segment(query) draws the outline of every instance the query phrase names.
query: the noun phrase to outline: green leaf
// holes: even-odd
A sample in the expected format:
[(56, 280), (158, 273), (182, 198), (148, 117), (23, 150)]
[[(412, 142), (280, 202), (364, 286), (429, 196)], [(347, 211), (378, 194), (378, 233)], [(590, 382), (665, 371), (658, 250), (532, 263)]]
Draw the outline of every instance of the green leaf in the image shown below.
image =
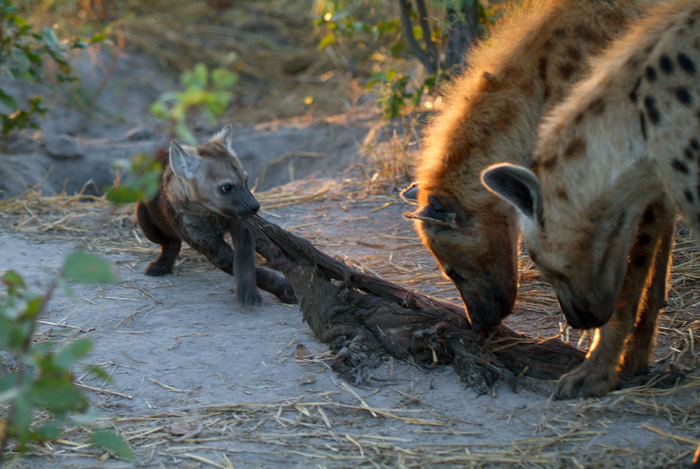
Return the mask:
[(194, 80), (191, 86), (195, 86), (199, 88), (203, 88), (206, 87), (208, 80), (208, 70), (206, 66), (202, 63), (198, 63), (195, 67), (193, 73), (193, 78)]
[(41, 296), (29, 296), (27, 300), (22, 316), (23, 319), (28, 319), (32, 320), (38, 315), (42, 308), (45, 302), (45, 298)]
[(106, 430), (99, 430), (91, 433), (91, 442), (95, 445), (111, 452), (117, 457), (126, 460), (134, 460), (134, 455), (128, 444), (118, 435), (114, 432)]
[(318, 50), (323, 50), (336, 42), (336, 39), (333, 33), (328, 33), (320, 42), (318, 46)]
[(102, 42), (108, 39), (107, 35), (103, 33), (99, 33), (94, 35), (90, 38), (90, 43), (93, 43), (91, 44)]
[(0, 103), (1, 103), (9, 108), (10, 108), (11, 112), (17, 111), (18, 107), (16, 100), (11, 96), (7, 94), (3, 91), (0, 88)]
[(68, 370), (78, 361), (86, 356), (92, 349), (92, 343), (90, 339), (85, 338), (68, 345), (58, 351), (54, 360), (54, 364), (61, 369)]
[(14, 401), (14, 412), (12, 416), (12, 422), (14, 429), (18, 436), (19, 441), (23, 444), (27, 442), (30, 434), (30, 428), (32, 420), (32, 408), (27, 394), (21, 393), (16, 398)]
[(64, 264), (61, 275), (64, 278), (68, 280), (74, 280), (86, 283), (115, 283), (120, 281), (114, 272), (111, 264), (98, 256), (87, 252), (83, 250), (74, 250), (67, 255)]
[(61, 436), (61, 431), (58, 425), (55, 421), (51, 420), (37, 427), (36, 430), (37, 435), (40, 441), (46, 441), (53, 440)]
[(185, 122), (179, 122), (176, 128), (176, 135), (186, 143), (192, 145), (196, 145), (196, 139)]
[(87, 406), (87, 400), (74, 385), (70, 379), (71, 375), (67, 373), (65, 376), (53, 377), (49, 378), (45, 377), (33, 384), (30, 390), (30, 397), (34, 403), (49, 410), (58, 416), (62, 416), (71, 411), (83, 411)]
[(238, 75), (224, 68), (218, 68), (212, 71), (212, 80), (217, 86), (221, 88), (225, 88), (232, 87), (237, 81)]
[(152, 115), (158, 118), (166, 120), (169, 118), (170, 112), (169, 108), (164, 102), (160, 101), (155, 101), (157, 102), (152, 103), (149, 110)]
[(25, 288), (25, 284), (22, 276), (17, 273), (13, 271), (6, 271), (1, 278), (3, 284), (7, 285), (11, 292), (14, 292), (15, 290)]
[(123, 185), (121, 186), (114, 186), (109, 188), (106, 193), (106, 198), (111, 202), (118, 205), (133, 203), (138, 202), (142, 198), (142, 194), (138, 191), (131, 187)]
[(78, 425), (87, 425), (95, 422), (100, 418), (101, 414), (98, 410), (93, 408), (88, 408), (85, 412), (71, 415), (69, 419)]
[(57, 38), (53, 29), (48, 27), (42, 29), (41, 36), (47, 47), (50, 51), (55, 52), (60, 52), (60, 47)]
[(15, 383), (16, 378), (14, 373), (10, 375), (4, 376), (0, 379), (0, 385), (2, 389), (0, 393), (0, 403), (2, 403), (13, 400), (20, 395), (22, 389), (18, 387), (13, 387)]

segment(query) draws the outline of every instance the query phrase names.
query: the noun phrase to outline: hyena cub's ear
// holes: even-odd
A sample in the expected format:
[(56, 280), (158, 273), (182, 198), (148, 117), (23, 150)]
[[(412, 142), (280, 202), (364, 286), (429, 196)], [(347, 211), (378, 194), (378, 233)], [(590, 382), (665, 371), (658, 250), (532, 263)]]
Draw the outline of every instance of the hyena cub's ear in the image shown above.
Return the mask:
[(456, 213), (447, 207), (448, 203), (447, 202), (443, 203), (437, 196), (430, 194), (428, 197), (429, 204), (420, 208), (414, 212), (408, 212), (404, 213), (404, 217), (408, 219), (416, 219), (439, 225), (453, 228), (457, 227), (456, 218)]
[(217, 141), (223, 144), (232, 154), (236, 154), (232, 146), (232, 140), (233, 130), (232, 125), (228, 124), (220, 131), (212, 137), (211, 141)]
[(418, 198), (418, 194), (420, 190), (420, 186), (414, 182), (407, 187), (401, 191), (400, 196), (405, 202), (413, 204), (417, 204)]
[(536, 175), (524, 167), (504, 163), (491, 166), (482, 172), (482, 182), (486, 188), (493, 192), (512, 204), (524, 215), (531, 220), (535, 220), (540, 216), (542, 204), (541, 197), (541, 189), (539, 181)]
[(200, 161), (200, 157), (187, 151), (179, 142), (173, 140), (171, 143), (169, 157), (171, 167), (176, 176), (186, 180), (191, 180), (195, 178)]

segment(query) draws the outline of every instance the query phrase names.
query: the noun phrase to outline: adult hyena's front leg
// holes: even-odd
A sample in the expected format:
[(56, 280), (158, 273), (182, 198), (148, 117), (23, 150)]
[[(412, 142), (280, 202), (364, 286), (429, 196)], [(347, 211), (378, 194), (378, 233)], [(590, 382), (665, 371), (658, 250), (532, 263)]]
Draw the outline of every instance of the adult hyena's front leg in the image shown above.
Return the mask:
[[(665, 238), (668, 216), (665, 200), (657, 200), (648, 207), (639, 225), (637, 238), (629, 256), (625, 279), (612, 316), (608, 323), (595, 331), (594, 340), (585, 362), (577, 368), (561, 377), (555, 392), (560, 396), (565, 398), (602, 396), (615, 389), (619, 379), (618, 371), (621, 365), (623, 351), (627, 338), (633, 330), (646, 285), (654, 286), (654, 290), (649, 292), (656, 301), (660, 290), (665, 292), (665, 274), (649, 279), (657, 251), (662, 258), (665, 254), (661, 245), (669, 242)], [(646, 359), (648, 362), (648, 349), (653, 345), (653, 330), (651, 335), (640, 336), (639, 346), (647, 349)], [(645, 309), (648, 321), (653, 313), (655, 321), (658, 310), (663, 303), (659, 302), (650, 309)], [(661, 282), (664, 287), (660, 287), (654, 280)], [(659, 269), (664, 262), (659, 258)], [(641, 348), (634, 353), (644, 353)]]
[(654, 263), (644, 297), (637, 316), (637, 320), (632, 334), (626, 341), (621, 371), (624, 375), (632, 375), (647, 372), (653, 352), (657, 327), (657, 319), (661, 309), (666, 305), (667, 283), (672, 251), (675, 211), (670, 204), (657, 211), (659, 236)]

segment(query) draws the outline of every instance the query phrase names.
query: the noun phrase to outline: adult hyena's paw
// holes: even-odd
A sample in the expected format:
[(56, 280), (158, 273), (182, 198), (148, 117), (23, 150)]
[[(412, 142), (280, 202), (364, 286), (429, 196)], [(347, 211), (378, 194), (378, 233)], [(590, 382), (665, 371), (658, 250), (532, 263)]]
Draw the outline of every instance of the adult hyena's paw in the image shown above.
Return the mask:
[(262, 298), (257, 289), (258, 288), (243, 288), (245, 289), (238, 288), (237, 295), (238, 303), (243, 306), (247, 306), (262, 305)]
[(629, 340), (624, 352), (621, 373), (627, 376), (632, 376), (640, 374), (644, 374), (649, 372), (649, 365), (652, 345), (648, 343), (629, 342)]
[(158, 260), (150, 263), (147, 267), (145, 271), (145, 275), (150, 276), (162, 276), (167, 274), (172, 271), (172, 264), (167, 262), (161, 262)]
[(561, 377), (555, 389), (555, 394), (560, 397), (569, 399), (580, 397), (600, 397), (605, 395), (616, 388), (618, 381), (618, 374), (614, 367), (607, 367), (596, 364), (591, 360), (587, 360), (577, 368)]

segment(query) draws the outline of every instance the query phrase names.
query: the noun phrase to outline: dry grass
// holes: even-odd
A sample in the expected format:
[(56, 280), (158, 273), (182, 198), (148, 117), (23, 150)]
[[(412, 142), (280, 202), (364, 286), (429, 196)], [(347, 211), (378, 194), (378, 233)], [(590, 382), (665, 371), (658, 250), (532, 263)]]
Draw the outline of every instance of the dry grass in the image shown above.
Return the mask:
[[(488, 442), (466, 445), (411, 443), (422, 434), (442, 435), (446, 442), (454, 436), (481, 435), (479, 422), (465, 422), (435, 411), (372, 407), (350, 387), (342, 383), (335, 392), (311, 392), (269, 403), (244, 403), (199, 407), (144, 416), (110, 419), (109, 424), (118, 430), (140, 456), (140, 463), (146, 463), (157, 455), (175, 461), (198, 461), (208, 467), (232, 467), (231, 462), (254, 456), (266, 455), (286, 462), (297, 461), (335, 467), (415, 467), (465, 465), (472, 467), (489, 467), (493, 465), (509, 465), (531, 467), (674, 467), (694, 452), (695, 441), (675, 433), (668, 433), (647, 422), (640, 427), (661, 438), (650, 448), (608, 446), (590, 452), (587, 447), (619, 414), (662, 415), (676, 422), (677, 433), (693, 431), (700, 423), (700, 410), (697, 404), (691, 410), (675, 404), (655, 404), (671, 392), (680, 393), (684, 390), (663, 391), (653, 390), (625, 394), (615, 393), (606, 399), (581, 401), (560, 405), (555, 409), (537, 408), (543, 413), (534, 437), (507, 444)], [(87, 444), (85, 430), (76, 427), (66, 431), (58, 441), (32, 450), (31, 457), (50, 457), (66, 463), (77, 457), (105, 460), (107, 456)], [(381, 430), (389, 426), (400, 428), (405, 437), (385, 436)], [(694, 384), (696, 398), (700, 384), (696, 377)], [(505, 419), (518, 418), (516, 411)]]
[[(549, 467), (673, 467), (691, 455), (700, 426), (700, 377), (695, 370), (700, 369), (700, 322), (698, 318), (696, 284), (700, 275), (698, 247), (685, 230), (678, 231), (668, 312), (660, 319), (660, 362), (694, 374), (671, 389), (655, 389), (650, 386), (620, 390), (604, 398), (550, 403), (544, 400), (525, 410), (515, 410), (503, 419), (519, 418), (521, 411), (541, 415), (532, 437), (512, 443), (450, 444), (450, 437), (480, 431), (438, 412), (400, 408), (379, 409), (370, 407), (353, 389), (339, 383), (337, 392), (306, 393), (269, 403), (239, 403), (223, 406), (199, 407), (144, 416), (106, 419), (106, 423), (120, 430), (144, 462), (157, 456), (204, 467), (228, 467), (254, 457), (281, 455), (280, 460), (346, 467), (414, 467), (464, 465), (483, 467), (503, 465)], [(402, 233), (381, 231), (369, 243), (363, 229), (350, 234), (323, 215), (348, 211), (377, 219), (400, 216), (401, 202), (379, 189), (397, 184), (399, 179), (360, 176), (341, 179), (303, 181), (256, 194), (270, 218), (306, 237), (328, 252), (351, 255), (346, 260), (361, 269), (441, 297), (456, 300), (454, 291), (410, 229)], [(88, 240), (88, 247), (97, 251), (138, 253), (150, 258), (156, 252), (155, 246), (144, 240), (134, 221), (132, 206), (111, 209), (102, 197), (58, 195), (46, 197), (34, 191), (0, 202), (0, 231), (40, 239)], [(560, 333), (556, 324), (556, 299), (526, 257), (521, 258), (521, 294), (516, 308), (526, 331), (546, 335)], [(88, 444), (86, 431), (74, 427), (55, 443), (31, 449), (30, 457), (51, 457), (68, 465), (74, 458), (107, 459)], [(637, 428), (647, 432), (655, 443), (639, 448), (634, 443), (591, 448), (594, 438), (615, 430), (617, 417), (638, 420)], [(443, 436), (445, 444), (423, 445), (416, 443), (424, 432)], [(379, 430), (389, 425), (402, 431), (406, 438), (387, 437)], [(183, 254), (187, 262), (206, 263), (198, 253), (186, 249)], [(326, 354), (299, 361), (325, 363), (331, 358)], [(675, 431), (661, 430), (654, 421), (669, 422)], [(562, 332), (575, 342), (580, 338), (568, 329)], [(536, 387), (548, 387), (550, 383), (532, 383)], [(270, 448), (261, 455), (260, 445)], [(94, 230), (95, 224), (102, 222), (102, 229)]]
[[(668, 312), (661, 316), (658, 361), (694, 373), (670, 390), (644, 387), (616, 391), (605, 398), (535, 404), (502, 417), (507, 422), (529, 412), (541, 416), (531, 438), (512, 443), (450, 444), (450, 437), (479, 433), (479, 426), (438, 412), (400, 408), (373, 408), (351, 388), (340, 384), (335, 392), (305, 393), (272, 402), (189, 408), (136, 417), (106, 419), (103, 423), (118, 429), (137, 452), (140, 463), (146, 464), (158, 455), (185, 467), (233, 467), (232, 463), (261, 453), (259, 444), (269, 449), (263, 455), (286, 461), (337, 467), (516, 466), (535, 467), (674, 467), (691, 454), (698, 442), (684, 435), (700, 436), (700, 320), (699, 311), (700, 249), (684, 229), (677, 236)], [(347, 58), (334, 51), (318, 53), (310, 29), (311, 1), (275, 0), (236, 2), (236, 9), (211, 10), (205, 2), (153, 0), (104, 2), (107, 22), (127, 16), (128, 20), (115, 23), (128, 49), (136, 49), (158, 60), (163, 66), (182, 72), (200, 61), (216, 67), (230, 50), (239, 55), (235, 68), (241, 75), (235, 120), (246, 124), (308, 113), (330, 114), (353, 104), (359, 84), (335, 69), (345, 67)], [(450, 281), (444, 278), (413, 232), (382, 232), (372, 217), (399, 217), (403, 208), (395, 193), (407, 180), (417, 133), (412, 122), (402, 132), (387, 126), (380, 131), (384, 143), (367, 145), (367, 162), (351, 178), (317, 181), (304, 181), (256, 194), (266, 211), (264, 215), (365, 271), (448, 300), (460, 301)], [(133, 220), (133, 206), (110, 209), (104, 198), (76, 195), (45, 196), (34, 190), (20, 196), (0, 201), (0, 231), (16, 236), (84, 242), (94, 251), (135, 253), (150, 259), (158, 250), (145, 239)], [(559, 322), (555, 297), (526, 256), (521, 257), (521, 289), (513, 322), (532, 334), (552, 335), (560, 333), (575, 342), (586, 340)], [(87, 433), (78, 427), (70, 429), (57, 442), (30, 449), (29, 458), (50, 458), (59, 465), (71, 465), (81, 457), (93, 464), (109, 458), (88, 444)], [(618, 417), (637, 418), (637, 427), (655, 438), (653, 445), (590, 446), (597, 434), (625, 431), (614, 425)], [(368, 242), (363, 232), (350, 237), (323, 214), (348, 211), (358, 214), (379, 232)], [(181, 255), (184, 261), (209, 265), (200, 255), (186, 248)], [(425, 433), (441, 436), (445, 443), (433, 445), (416, 444)], [(387, 437), (380, 430), (389, 426), (400, 428), (406, 437)], [(327, 354), (298, 360), (303, 363), (326, 363), (330, 358)], [(667, 432), (650, 423), (651, 417), (670, 424), (675, 431)], [(303, 101), (308, 95), (316, 98), (310, 106)]]

